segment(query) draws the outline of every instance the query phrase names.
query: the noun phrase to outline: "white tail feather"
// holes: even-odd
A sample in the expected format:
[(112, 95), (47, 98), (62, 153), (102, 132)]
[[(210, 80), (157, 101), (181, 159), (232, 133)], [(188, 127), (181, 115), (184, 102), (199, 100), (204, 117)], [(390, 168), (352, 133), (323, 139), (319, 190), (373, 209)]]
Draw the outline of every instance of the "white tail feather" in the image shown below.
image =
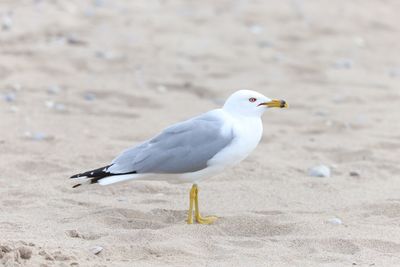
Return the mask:
[(99, 184), (102, 185), (108, 185), (125, 181), (135, 179), (142, 177), (142, 175), (136, 174), (128, 174), (126, 175), (118, 175), (106, 177), (99, 180), (98, 181)]

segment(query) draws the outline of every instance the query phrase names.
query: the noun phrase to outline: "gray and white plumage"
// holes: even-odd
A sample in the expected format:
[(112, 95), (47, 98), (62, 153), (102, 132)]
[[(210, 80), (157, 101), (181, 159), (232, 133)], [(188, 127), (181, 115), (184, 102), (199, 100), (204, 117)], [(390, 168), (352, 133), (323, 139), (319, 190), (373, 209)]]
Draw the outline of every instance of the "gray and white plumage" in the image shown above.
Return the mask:
[(207, 162), (217, 153), (232, 142), (234, 136), (232, 130), (228, 135), (224, 135), (220, 132), (224, 123), (220, 118), (207, 113), (194, 118), (171, 126), (165, 129), (162, 133), (151, 139), (137, 146), (131, 148), (125, 151), (112, 161), (112, 165), (106, 171), (113, 173), (124, 173), (134, 171), (138, 173), (173, 174), (199, 171), (207, 167)]
[(114, 159), (111, 164), (104, 167), (72, 176), (71, 178), (78, 178), (103, 185), (134, 179), (154, 179), (183, 182), (195, 182), (206, 177), (212, 176), (220, 172), (226, 167), (234, 165), (247, 157), (260, 141), (263, 129), (260, 117), (268, 107), (286, 107), (285, 101), (272, 100), (256, 92), (248, 90), (240, 90), (230, 96), (222, 108), (213, 110), (183, 122), (175, 124), (167, 128), (158, 135), (136, 146), (127, 149)]

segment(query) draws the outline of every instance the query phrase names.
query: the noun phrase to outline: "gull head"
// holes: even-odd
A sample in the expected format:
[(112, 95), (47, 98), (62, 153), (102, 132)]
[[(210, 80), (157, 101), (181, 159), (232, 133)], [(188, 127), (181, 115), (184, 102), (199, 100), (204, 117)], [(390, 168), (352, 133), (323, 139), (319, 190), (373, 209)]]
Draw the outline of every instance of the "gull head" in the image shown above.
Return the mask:
[(274, 108), (272, 107), (281, 108), (286, 108), (288, 107), (287, 103), (283, 100), (271, 99), (257, 92), (250, 90), (239, 90), (232, 94), (226, 101), (223, 107), (223, 110), (239, 115), (248, 116), (254, 116), (259, 117), (269, 108)]

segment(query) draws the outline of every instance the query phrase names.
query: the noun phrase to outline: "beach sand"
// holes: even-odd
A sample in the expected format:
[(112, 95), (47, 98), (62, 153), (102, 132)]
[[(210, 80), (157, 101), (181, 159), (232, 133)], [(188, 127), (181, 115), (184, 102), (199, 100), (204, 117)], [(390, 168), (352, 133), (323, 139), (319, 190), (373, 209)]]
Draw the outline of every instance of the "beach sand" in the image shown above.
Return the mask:
[[(316, 1), (106, 1), (5, 1), (0, 2), (0, 152), (0, 265), (9, 266), (352, 266), (400, 266), (400, 152), (400, 61), (398, 49), (400, 40), (399, 1)], [(199, 184), (202, 214), (221, 217), (214, 225), (186, 225), (190, 184), (170, 184), (163, 182), (139, 181), (104, 187), (96, 185), (71, 189), (70, 175), (108, 164), (121, 151), (156, 134), (168, 125), (221, 106), (230, 93), (242, 88), (253, 89), (273, 98), (286, 99), (290, 109), (269, 110), (263, 117), (264, 136), (256, 150), (241, 164)], [(332, 170), (331, 177), (310, 177), (307, 170), (322, 163)], [(103, 250), (95, 256), (96, 247)]]

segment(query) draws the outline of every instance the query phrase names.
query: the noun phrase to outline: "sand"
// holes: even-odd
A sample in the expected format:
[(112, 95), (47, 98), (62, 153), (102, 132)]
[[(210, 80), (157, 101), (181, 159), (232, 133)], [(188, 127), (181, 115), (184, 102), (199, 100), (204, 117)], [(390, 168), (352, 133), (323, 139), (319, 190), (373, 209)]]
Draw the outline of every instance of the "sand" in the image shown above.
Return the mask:
[[(350, 266), (400, 266), (400, 183), (399, 179), (400, 119), (400, 65), (398, 49), (400, 38), (399, 1), (310, 1), (80, 1), (4, 1), (0, 3), (1, 30), (0, 35), (0, 264), (7, 266)], [(122, 150), (156, 134), (168, 125), (220, 106), (228, 95), (240, 88), (254, 89), (270, 97), (285, 99), (291, 107), (286, 110), (269, 110), (264, 117), (264, 137), (255, 152), (238, 166), (199, 184), (202, 213), (221, 217), (213, 226), (185, 224), (190, 184), (141, 181), (106, 187), (94, 186), (71, 189), (70, 175), (107, 164)], [(308, 169), (319, 164), (327, 165), (332, 171), (331, 177), (310, 177)], [(103, 249), (96, 256), (93, 251), (98, 246)]]

